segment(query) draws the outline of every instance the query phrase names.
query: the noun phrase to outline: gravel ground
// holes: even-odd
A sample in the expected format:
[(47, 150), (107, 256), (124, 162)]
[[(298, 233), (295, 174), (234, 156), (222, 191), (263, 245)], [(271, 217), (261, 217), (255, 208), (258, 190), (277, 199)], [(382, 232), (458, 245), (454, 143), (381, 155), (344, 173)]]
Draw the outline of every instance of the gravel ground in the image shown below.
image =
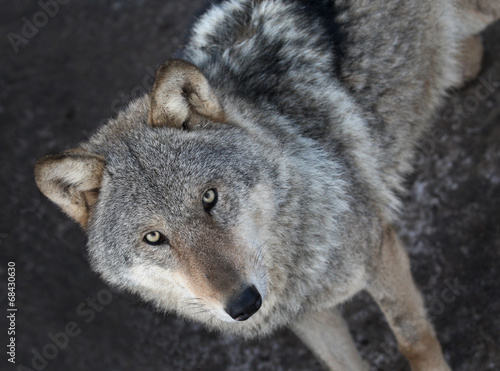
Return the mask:
[[(265, 340), (248, 342), (207, 332), (199, 325), (153, 312), (150, 307), (134, 297), (108, 289), (89, 269), (83, 232), (37, 191), (32, 174), (33, 163), (38, 156), (75, 146), (134, 97), (149, 89), (156, 65), (171, 56), (182, 42), (186, 29), (204, 1), (70, 1), (44, 11), (39, 3), (25, 0), (4, 3), (0, 12), (1, 48), (0, 90), (1, 156), (0, 270), (2, 282), (6, 282), (7, 261), (16, 262), (16, 362), (26, 368), (15, 368), (2, 356), (0, 369), (70, 370), (321, 370), (320, 366), (310, 353), (291, 332), (284, 330)], [(500, 249), (500, 23), (484, 32), (486, 51), (481, 77), (458, 92), (453, 92), (446, 106), (438, 116), (433, 130), (422, 144), (415, 172), (408, 180), (408, 193), (399, 227), (412, 259), (414, 276), (422, 290), (446, 356), (454, 370), (500, 370), (500, 274), (498, 270)], [(408, 370), (408, 365), (397, 352), (394, 339), (377, 307), (366, 294), (361, 294), (342, 307), (361, 353), (372, 365), (372, 370)], [(6, 336), (8, 325), (3, 314), (0, 335)], [(2, 306), (6, 308), (5, 284), (1, 284)], [(45, 350), (49, 359), (42, 361), (36, 354)], [(23, 36), (10, 43), (9, 33)], [(70, 332), (67, 343), (60, 333)], [(25, 26), (30, 20), (39, 26)], [(91, 304), (94, 297), (100, 304)]]

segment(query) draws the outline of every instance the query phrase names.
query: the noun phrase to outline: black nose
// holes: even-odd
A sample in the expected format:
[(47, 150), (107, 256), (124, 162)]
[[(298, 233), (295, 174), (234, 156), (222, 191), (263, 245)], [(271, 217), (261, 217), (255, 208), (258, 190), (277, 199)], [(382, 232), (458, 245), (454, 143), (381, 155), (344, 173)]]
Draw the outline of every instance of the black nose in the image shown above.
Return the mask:
[(238, 321), (242, 321), (246, 320), (252, 316), (261, 306), (262, 300), (261, 296), (257, 290), (254, 286), (249, 286), (241, 292), (236, 296), (230, 300), (225, 309), (228, 314), (234, 319)]

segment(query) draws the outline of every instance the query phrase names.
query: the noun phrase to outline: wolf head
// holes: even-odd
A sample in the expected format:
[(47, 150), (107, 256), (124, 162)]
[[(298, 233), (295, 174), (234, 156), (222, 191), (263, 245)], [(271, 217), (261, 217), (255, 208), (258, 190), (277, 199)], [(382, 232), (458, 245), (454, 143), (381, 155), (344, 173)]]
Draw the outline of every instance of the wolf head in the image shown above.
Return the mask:
[(206, 322), (215, 319), (228, 322), (243, 321), (255, 314), (266, 301), (267, 288), (265, 246), (268, 222), (272, 219), (275, 211), (272, 174), (273, 166), (268, 160), (263, 149), (252, 141), (244, 130), (228, 122), (219, 100), (203, 75), (195, 66), (187, 62), (177, 60), (168, 62), (159, 68), (151, 94), (132, 103), (127, 110), (111, 121), (79, 148), (40, 158), (35, 165), (35, 177), (40, 190), (86, 230), (92, 267), (108, 282), (137, 293), (166, 310), (175, 310), (182, 315)]

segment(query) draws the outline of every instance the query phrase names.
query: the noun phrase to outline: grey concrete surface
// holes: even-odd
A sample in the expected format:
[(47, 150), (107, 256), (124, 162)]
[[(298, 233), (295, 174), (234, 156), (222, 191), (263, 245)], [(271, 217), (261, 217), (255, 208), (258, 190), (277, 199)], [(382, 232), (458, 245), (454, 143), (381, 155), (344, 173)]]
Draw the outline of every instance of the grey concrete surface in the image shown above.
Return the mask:
[[(67, 1), (57, 9), (45, 10), (35, 1), (17, 0), (2, 3), (0, 14), (0, 160), (0, 206), (0, 291), (2, 299), (0, 369), (5, 370), (266, 370), (321, 370), (320, 365), (291, 332), (284, 330), (265, 340), (248, 342), (207, 332), (197, 324), (185, 322), (173, 316), (154, 313), (149, 306), (135, 298), (106, 287), (89, 269), (83, 232), (37, 191), (32, 174), (33, 163), (38, 156), (71, 147), (87, 137), (108, 117), (112, 116), (132, 98), (150, 88), (154, 67), (171, 56), (184, 39), (185, 30), (204, 1), (118, 1)], [(481, 77), (460, 91), (451, 93), (447, 104), (437, 116), (434, 129), (422, 143), (415, 172), (408, 180), (408, 192), (398, 228), (411, 256), (415, 279), (422, 290), (446, 356), (454, 370), (499, 370), (500, 363), (500, 23), (484, 32), (486, 51)], [(408, 365), (398, 353), (393, 338), (378, 308), (366, 294), (361, 294), (342, 307), (360, 351), (376, 370), (408, 370)], [(7, 363), (6, 272), (8, 260), (16, 262), (16, 366)], [(36, 354), (45, 351), (50, 359), (38, 360)], [(73, 335), (66, 340), (59, 333), (67, 331)], [(27, 21), (37, 23), (36, 30), (25, 25)], [(101, 304), (87, 301), (97, 296)]]

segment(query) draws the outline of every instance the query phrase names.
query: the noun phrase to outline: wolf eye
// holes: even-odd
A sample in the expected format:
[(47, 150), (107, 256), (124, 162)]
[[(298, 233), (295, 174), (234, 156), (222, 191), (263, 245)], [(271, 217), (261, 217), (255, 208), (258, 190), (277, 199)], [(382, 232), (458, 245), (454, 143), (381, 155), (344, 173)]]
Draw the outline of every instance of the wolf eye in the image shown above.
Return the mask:
[(215, 205), (217, 201), (217, 193), (216, 189), (209, 189), (203, 194), (202, 201), (205, 211), (209, 212)]
[(145, 235), (143, 241), (151, 245), (158, 245), (166, 243), (168, 243), (167, 239), (164, 235), (157, 231), (151, 231)]

